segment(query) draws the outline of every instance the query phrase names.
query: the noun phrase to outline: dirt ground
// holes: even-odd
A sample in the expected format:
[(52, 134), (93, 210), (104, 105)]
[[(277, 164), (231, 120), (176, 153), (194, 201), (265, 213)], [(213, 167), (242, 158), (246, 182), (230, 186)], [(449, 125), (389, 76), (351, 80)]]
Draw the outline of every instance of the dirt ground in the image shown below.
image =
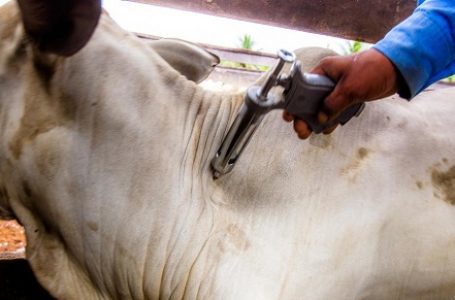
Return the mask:
[(25, 244), (26, 244), (24, 232), (23, 228), (15, 221), (0, 221), (0, 253), (4, 253), (6, 252), (11, 253), (24, 252)]

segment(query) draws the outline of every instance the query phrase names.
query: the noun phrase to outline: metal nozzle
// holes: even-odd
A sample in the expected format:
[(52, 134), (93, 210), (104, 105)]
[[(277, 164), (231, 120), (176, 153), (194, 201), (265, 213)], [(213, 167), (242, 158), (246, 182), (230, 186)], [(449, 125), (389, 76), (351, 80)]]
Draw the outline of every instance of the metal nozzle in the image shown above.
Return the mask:
[(267, 79), (259, 90), (259, 94), (257, 95), (260, 101), (266, 101), (269, 92), (273, 87), (277, 85), (277, 82), (280, 74), (286, 62), (287, 63), (293, 63), (295, 60), (295, 54), (289, 51), (282, 49), (280, 49), (277, 54), (279, 59), (277, 63), (274, 67)]
[(213, 174), (213, 178), (216, 179), (232, 170), (240, 155), (246, 146), (262, 120), (263, 116), (271, 109), (274, 104), (271, 97), (268, 95), (270, 90), (278, 84), (280, 74), (285, 63), (291, 63), (295, 61), (295, 55), (291, 52), (284, 50), (279, 50), (278, 53), (279, 60), (261, 87), (257, 86), (253, 86), (248, 89), (245, 97), (245, 101), (216, 154), (211, 163)]

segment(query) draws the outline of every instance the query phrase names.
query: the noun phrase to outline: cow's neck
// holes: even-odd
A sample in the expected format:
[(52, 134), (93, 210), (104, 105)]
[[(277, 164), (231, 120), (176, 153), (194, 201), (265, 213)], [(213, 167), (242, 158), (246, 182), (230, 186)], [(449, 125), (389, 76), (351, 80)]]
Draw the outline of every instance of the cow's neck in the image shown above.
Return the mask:
[(187, 172), (191, 172), (192, 176), (188, 177), (188, 173), (182, 175), (186, 178), (197, 178), (203, 181), (212, 180), (212, 176), (209, 165), (212, 158), (233, 121), (243, 100), (243, 94), (239, 93), (231, 94), (210, 92), (199, 87), (190, 82), (178, 79), (175, 83), (172, 89), (176, 94), (176, 98), (178, 102), (175, 106), (177, 118), (174, 124), (180, 126), (182, 137), (179, 141), (181, 143), (180, 148), (184, 149), (182, 166)]

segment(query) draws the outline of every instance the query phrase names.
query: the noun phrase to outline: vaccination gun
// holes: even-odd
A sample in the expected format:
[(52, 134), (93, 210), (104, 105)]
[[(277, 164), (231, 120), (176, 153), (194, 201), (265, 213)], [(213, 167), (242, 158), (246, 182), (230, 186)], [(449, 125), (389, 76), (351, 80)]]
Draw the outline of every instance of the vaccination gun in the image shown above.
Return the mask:
[[(284, 109), (294, 116), (305, 121), (314, 133), (320, 133), (337, 123), (343, 125), (353, 117), (359, 115), (364, 107), (364, 103), (352, 105), (342, 112), (335, 120), (322, 124), (317, 121), (317, 114), (324, 100), (335, 87), (334, 82), (326, 76), (302, 72), (300, 63), (292, 52), (284, 50), (278, 50), (278, 56), (279, 60), (267, 77), (262, 86), (255, 85), (248, 88), (242, 105), (235, 119), (211, 163), (214, 178), (216, 179), (232, 170), (266, 113), (274, 109)], [(277, 97), (269, 91), (276, 86), (284, 87), (282, 97)], [(289, 74), (282, 74), (283, 67), (287, 64), (291, 65)]]

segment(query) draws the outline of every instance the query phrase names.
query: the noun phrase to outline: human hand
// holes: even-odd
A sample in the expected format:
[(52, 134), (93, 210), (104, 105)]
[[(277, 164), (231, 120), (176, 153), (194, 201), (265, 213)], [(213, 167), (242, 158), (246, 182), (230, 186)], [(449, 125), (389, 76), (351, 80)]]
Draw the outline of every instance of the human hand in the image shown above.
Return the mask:
[[(318, 121), (323, 124), (334, 119), (345, 109), (351, 105), (362, 102), (380, 99), (393, 94), (397, 91), (398, 85), (397, 81), (398, 77), (397, 71), (391, 61), (380, 52), (373, 48), (357, 54), (346, 56), (333, 56), (322, 59), (318, 65), (309, 72), (327, 76), (336, 82), (335, 88), (325, 99), (321, 109), (318, 114)], [(311, 130), (305, 121), (296, 118), (284, 110), (283, 117), (285, 121), (290, 122), (294, 121), (294, 128), (299, 138), (304, 139), (308, 138), (311, 134)], [(327, 135), (337, 128), (337, 124), (323, 131)]]

